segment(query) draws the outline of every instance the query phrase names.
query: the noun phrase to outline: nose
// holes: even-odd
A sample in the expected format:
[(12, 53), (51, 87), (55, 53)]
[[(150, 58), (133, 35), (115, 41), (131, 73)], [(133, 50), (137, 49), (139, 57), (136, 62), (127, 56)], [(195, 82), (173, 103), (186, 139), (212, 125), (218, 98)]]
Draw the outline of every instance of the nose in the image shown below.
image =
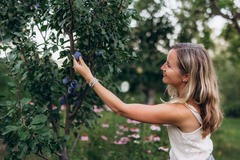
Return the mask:
[(166, 70), (166, 62), (161, 66), (161, 70), (164, 71)]

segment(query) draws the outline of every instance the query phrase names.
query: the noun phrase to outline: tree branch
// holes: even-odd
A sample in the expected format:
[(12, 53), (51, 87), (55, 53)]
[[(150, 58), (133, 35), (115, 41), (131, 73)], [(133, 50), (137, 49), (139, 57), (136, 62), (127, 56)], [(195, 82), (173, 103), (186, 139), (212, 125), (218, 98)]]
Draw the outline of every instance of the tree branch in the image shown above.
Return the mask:
[(240, 33), (240, 27), (238, 23), (239, 14), (235, 14), (235, 16), (232, 12), (233, 18), (232, 18), (228, 15), (221, 12), (220, 8), (218, 8), (218, 7), (215, 0), (210, 0), (210, 3), (212, 7), (216, 13), (216, 15), (219, 15), (228, 20), (232, 21), (232, 22), (234, 25), (237, 31)]
[(70, 118), (73, 119), (74, 119), (77, 114), (79, 108), (81, 107), (85, 97), (86, 97), (89, 86), (87, 85), (86, 85), (82, 95), (80, 101), (75, 108), (73, 112), (73, 113), (70, 114)]
[(46, 160), (50, 160), (48, 158), (42, 155), (38, 154), (37, 153), (38, 156)]
[(81, 131), (83, 127), (84, 123), (82, 123), (78, 132), (78, 134), (74, 142), (73, 146), (68, 155), (68, 159), (69, 158), (76, 145), (77, 142), (80, 136)]

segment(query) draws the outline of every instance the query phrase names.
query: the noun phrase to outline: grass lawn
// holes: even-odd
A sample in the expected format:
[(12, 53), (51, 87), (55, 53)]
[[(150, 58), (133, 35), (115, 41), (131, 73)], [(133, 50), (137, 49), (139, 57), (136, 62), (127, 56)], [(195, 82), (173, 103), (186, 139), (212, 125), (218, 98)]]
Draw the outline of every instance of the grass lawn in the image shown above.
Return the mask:
[(212, 136), (212, 138), (214, 146), (214, 150), (213, 154), (216, 160), (240, 160), (240, 118), (225, 118), (222, 125), (217, 132), (215, 132)]

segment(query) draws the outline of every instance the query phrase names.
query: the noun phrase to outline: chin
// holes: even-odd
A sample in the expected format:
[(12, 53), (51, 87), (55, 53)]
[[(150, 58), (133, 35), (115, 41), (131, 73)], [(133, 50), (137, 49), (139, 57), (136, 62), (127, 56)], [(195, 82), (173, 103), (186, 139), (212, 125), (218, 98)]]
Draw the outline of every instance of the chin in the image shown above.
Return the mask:
[(166, 79), (165, 81), (163, 77), (162, 81), (164, 84), (168, 84), (166, 81)]

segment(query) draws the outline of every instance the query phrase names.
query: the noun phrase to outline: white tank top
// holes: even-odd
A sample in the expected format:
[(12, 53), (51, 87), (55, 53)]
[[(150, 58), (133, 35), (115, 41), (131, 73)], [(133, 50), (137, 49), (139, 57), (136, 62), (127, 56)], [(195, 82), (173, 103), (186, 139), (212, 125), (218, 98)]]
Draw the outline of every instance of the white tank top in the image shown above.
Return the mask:
[(170, 160), (205, 160), (209, 157), (213, 150), (213, 145), (212, 141), (208, 135), (205, 139), (202, 139), (202, 119), (200, 115), (196, 109), (192, 106), (188, 104), (185, 105), (190, 109), (190, 110), (199, 122), (201, 124), (200, 128), (199, 128), (194, 131), (189, 133), (185, 133), (183, 132), (177, 127), (173, 125), (167, 125), (167, 128), (170, 142), (171, 146), (170, 155)]

